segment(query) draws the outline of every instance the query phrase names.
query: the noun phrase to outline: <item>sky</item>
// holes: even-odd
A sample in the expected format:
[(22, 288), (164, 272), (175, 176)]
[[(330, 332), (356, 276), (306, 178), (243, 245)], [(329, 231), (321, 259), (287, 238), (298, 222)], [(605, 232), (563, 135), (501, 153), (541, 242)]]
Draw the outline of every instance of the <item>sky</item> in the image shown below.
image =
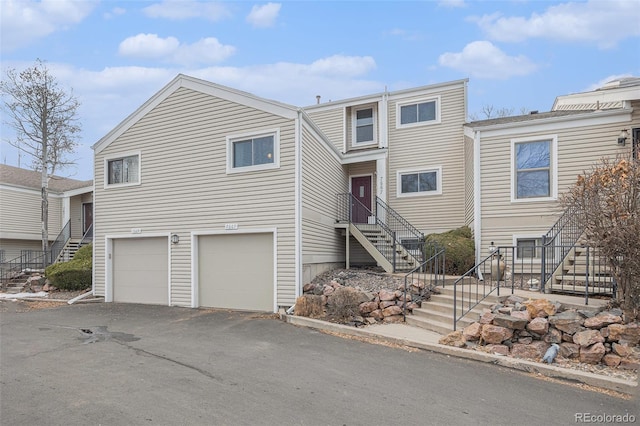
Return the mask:
[[(2, 80), (8, 69), (20, 71), (33, 66), (40, 58), (63, 89), (77, 98), (81, 105), (77, 113), (82, 129), (73, 158), (77, 163), (57, 174), (83, 180), (93, 179), (93, 145), (180, 73), (193, 76), (299, 107), (315, 104), (317, 94), (323, 102), (468, 78), (468, 115), (481, 120), (487, 108), (511, 110), (512, 114), (550, 110), (556, 96), (592, 90), (615, 78), (640, 75), (640, 0), (547, 1), (543, 0), (490, 1), (457, 0), (427, 1), (291, 1), (269, 2), (242, 1), (226, 2), (179, 0), (118, 1), (68, 0), (0, 0), (0, 47)], [(15, 138), (6, 124), (7, 115), (2, 113), (0, 163), (28, 168), (30, 161), (7, 142)]]

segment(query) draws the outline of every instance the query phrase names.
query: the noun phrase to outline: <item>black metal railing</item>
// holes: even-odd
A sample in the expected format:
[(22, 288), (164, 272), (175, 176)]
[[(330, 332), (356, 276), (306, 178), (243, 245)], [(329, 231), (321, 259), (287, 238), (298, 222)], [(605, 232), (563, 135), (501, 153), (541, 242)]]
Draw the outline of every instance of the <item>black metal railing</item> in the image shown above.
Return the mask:
[(84, 234), (79, 244), (80, 247), (87, 244), (91, 243), (93, 240), (93, 224), (91, 224)]
[[(403, 236), (410, 235), (405, 232), (401, 232), (397, 229), (392, 229), (386, 221), (366, 206), (351, 193), (337, 194), (338, 200), (338, 206), (337, 221), (353, 224), (359, 231), (364, 234), (380, 254), (392, 265), (393, 271), (397, 271), (399, 265), (413, 264), (418, 265), (423, 257), (424, 249), (424, 244), (418, 246), (415, 241), (402, 241)], [(398, 213), (389, 208), (385, 214), (400, 217)]]
[(383, 200), (376, 196), (376, 203), (375, 214), (377, 222), (384, 222), (395, 234), (401, 245), (415, 258), (418, 263), (422, 262), (426, 259), (425, 252), (425, 235), (412, 225), (402, 216), (388, 205)]
[(406, 312), (408, 303), (424, 299), (426, 294), (430, 293), (436, 287), (445, 285), (445, 249), (441, 247), (436, 248), (434, 245), (434, 254), (428, 259), (405, 275), (404, 280), (404, 301), (402, 306), (404, 319), (406, 322)]
[(14, 278), (20, 276), (23, 272), (39, 271), (43, 271), (45, 266), (48, 265), (49, 257), (47, 251), (33, 250), (22, 250), (21, 255), (13, 259), (0, 263), (0, 283), (4, 284)]
[(62, 229), (52, 244), (49, 251), (50, 251), (49, 264), (54, 263), (64, 248), (71, 237), (71, 224), (70, 219)]
[[(545, 288), (549, 291), (579, 295), (584, 295), (586, 305), (591, 295), (603, 295), (615, 297), (617, 287), (613, 272), (606, 258), (599, 255), (599, 248), (583, 245), (568, 245), (566, 246), (550, 246), (555, 251), (568, 253), (563, 261), (555, 270), (553, 275), (549, 279)], [(542, 251), (546, 251), (548, 246), (544, 246)]]
[(580, 224), (580, 215), (584, 214), (578, 207), (569, 207), (542, 238), (541, 265), (542, 265), (541, 278), (541, 290), (544, 291), (545, 287), (584, 232), (583, 228)]
[(515, 266), (514, 247), (498, 247), (495, 251), (456, 280), (453, 285), (454, 308), (453, 313), (453, 327), (455, 332), (457, 323), (490, 295), (494, 293), (500, 297), (500, 288), (510, 288), (512, 295), (515, 288), (514, 272)]

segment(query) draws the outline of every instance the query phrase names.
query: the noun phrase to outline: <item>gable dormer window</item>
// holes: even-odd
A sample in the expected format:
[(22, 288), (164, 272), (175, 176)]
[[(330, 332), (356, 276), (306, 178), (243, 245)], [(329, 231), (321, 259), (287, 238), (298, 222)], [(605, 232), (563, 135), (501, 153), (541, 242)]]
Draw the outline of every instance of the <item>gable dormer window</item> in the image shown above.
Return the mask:
[(376, 120), (374, 108), (370, 106), (369, 107), (357, 108), (352, 110), (353, 136), (353, 145), (355, 146), (372, 144), (376, 144), (375, 131)]

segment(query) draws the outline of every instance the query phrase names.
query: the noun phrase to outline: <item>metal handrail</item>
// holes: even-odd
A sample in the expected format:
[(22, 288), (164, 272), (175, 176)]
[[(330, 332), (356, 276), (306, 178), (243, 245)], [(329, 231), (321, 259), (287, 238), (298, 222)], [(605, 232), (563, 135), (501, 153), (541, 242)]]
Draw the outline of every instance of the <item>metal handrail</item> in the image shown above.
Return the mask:
[(79, 244), (79, 246), (83, 246), (84, 245), (92, 242), (93, 240), (93, 224), (91, 224), (84, 234)]
[(47, 252), (38, 250), (22, 250), (21, 255), (8, 261), (0, 263), (0, 283), (3, 284), (13, 278), (15, 275), (27, 270), (41, 270), (48, 259)]
[(69, 220), (61, 230), (54, 242), (53, 242), (49, 251), (50, 253), (49, 260), (48, 264), (54, 263), (64, 248), (71, 237), (71, 221)]
[[(514, 253), (515, 247), (498, 247), (496, 250), (456, 280), (453, 285), (454, 308), (453, 313), (453, 326), (454, 332), (457, 328), (457, 323), (466, 315), (490, 295), (495, 292), (497, 296), (500, 296), (500, 288), (508, 287), (507, 282), (511, 280), (511, 294), (514, 294), (514, 284), (513, 275), (507, 277), (506, 270), (507, 263), (509, 263), (512, 271), (514, 270)], [(458, 314), (458, 296), (460, 293), (460, 314)], [(457, 290), (461, 288), (460, 292)]]
[[(381, 218), (377, 216), (355, 196), (351, 193), (337, 194), (338, 198), (338, 221), (353, 224), (358, 230), (367, 232), (367, 225), (377, 225), (384, 235), (393, 244), (383, 249), (375, 247), (393, 266), (393, 270), (396, 271), (397, 257), (397, 253), (396, 248), (402, 245), (397, 231), (393, 229)], [(375, 218), (375, 223), (360, 223), (353, 218), (358, 217)], [(420, 262), (410, 250), (406, 250), (407, 254), (413, 257), (417, 264)]]
[(542, 238), (542, 250), (541, 291), (544, 291), (546, 285), (562, 263), (573, 247), (584, 233), (584, 229), (580, 225), (579, 216), (584, 213), (576, 206), (571, 206), (564, 212), (556, 222)]
[(406, 323), (407, 293), (408, 295), (408, 282), (414, 283), (417, 279), (418, 282), (422, 281), (424, 283), (424, 287), (419, 295), (421, 297), (425, 295), (427, 291), (430, 291), (441, 284), (443, 288), (445, 284), (445, 248), (440, 248), (435, 254), (421, 264), (405, 275), (404, 280), (404, 299), (402, 307), (404, 320)]

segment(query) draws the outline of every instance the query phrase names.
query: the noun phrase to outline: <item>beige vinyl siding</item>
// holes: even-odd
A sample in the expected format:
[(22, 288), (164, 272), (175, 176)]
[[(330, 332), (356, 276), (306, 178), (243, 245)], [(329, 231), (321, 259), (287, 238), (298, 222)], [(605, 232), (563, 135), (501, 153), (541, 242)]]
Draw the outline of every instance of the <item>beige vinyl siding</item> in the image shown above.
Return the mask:
[[(142, 236), (149, 233), (177, 233), (180, 238), (179, 244), (171, 246), (171, 304), (185, 306), (191, 305), (191, 231), (221, 231), (229, 223), (237, 224), (240, 230), (277, 227), (278, 304), (286, 306), (295, 303), (295, 234), (294, 229), (295, 207), (294, 155), (295, 121), (188, 89), (180, 88), (143, 117), (96, 156), (95, 167), (95, 283), (96, 293), (102, 295), (105, 290), (105, 234), (129, 234), (132, 228), (139, 228)], [(226, 174), (227, 136), (272, 129), (280, 130), (280, 169)], [(136, 151), (141, 153), (141, 185), (104, 189), (104, 157)], [(250, 265), (251, 259), (237, 259)]]
[(4, 251), (4, 261), (9, 261), (16, 258), (21, 255), (21, 250), (31, 250), (38, 251), (42, 250), (42, 244), (40, 240), (26, 240), (4, 239), (0, 239), (0, 250)]
[[(388, 196), (390, 206), (396, 210), (413, 225), (425, 233), (441, 232), (462, 226), (465, 222), (465, 185), (463, 124), (465, 120), (465, 94), (464, 83), (448, 86), (433, 94), (412, 98), (390, 98), (388, 107), (389, 125)], [(402, 197), (397, 197), (397, 172), (405, 170), (420, 170), (442, 167), (442, 195)], [(433, 97), (440, 96), (441, 123), (436, 124), (422, 125), (400, 129), (396, 128), (396, 104)]]
[(314, 123), (323, 133), (340, 152), (344, 151), (344, 142), (345, 132), (344, 125), (345, 125), (344, 108), (339, 107), (334, 109), (329, 109), (317, 111), (307, 111), (308, 116), (312, 119)]
[(473, 231), (474, 227), (474, 139), (464, 136), (464, 153), (465, 201), (465, 225), (469, 226)]
[[(9, 187), (2, 187), (0, 190), (0, 238), (15, 239), (30, 239), (41, 240), (41, 191), (31, 190), (16, 189)], [(61, 229), (62, 211), (62, 199), (58, 194), (50, 193), (48, 198), (49, 204), (48, 213), (49, 239), (54, 241)]]
[(338, 210), (338, 194), (348, 192), (347, 175), (344, 168), (320, 141), (303, 126), (302, 134), (302, 248), (303, 264), (345, 262), (345, 238), (340, 236), (340, 230), (335, 228)]
[(498, 245), (513, 245), (513, 235), (529, 234), (542, 236), (555, 222), (563, 211), (560, 202), (555, 200), (543, 201), (511, 202), (512, 179), (511, 172), (511, 140), (515, 138), (525, 138), (533, 140), (547, 136), (557, 136), (557, 174), (552, 174), (553, 178), (557, 175), (559, 196), (575, 183), (577, 176), (589, 170), (605, 156), (613, 157), (631, 148), (628, 144), (624, 149), (617, 146), (617, 136), (623, 127), (640, 127), (640, 116), (636, 113), (632, 124), (623, 126), (619, 123), (576, 127), (555, 131), (528, 132), (525, 126), (517, 133), (496, 137), (481, 137), (481, 166), (482, 252), (486, 254), (488, 246), (492, 240)]

